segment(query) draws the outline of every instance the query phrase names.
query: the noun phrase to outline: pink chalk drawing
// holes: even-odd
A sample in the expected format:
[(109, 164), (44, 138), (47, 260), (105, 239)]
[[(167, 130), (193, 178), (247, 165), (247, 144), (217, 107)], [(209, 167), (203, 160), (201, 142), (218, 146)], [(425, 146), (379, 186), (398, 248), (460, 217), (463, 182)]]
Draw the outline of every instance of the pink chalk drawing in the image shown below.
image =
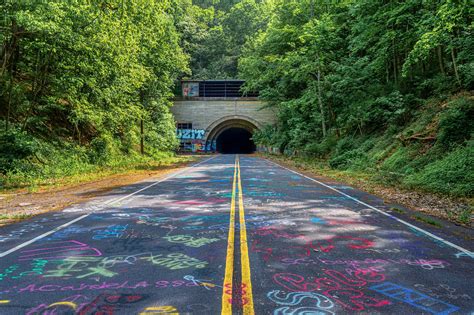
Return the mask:
[(86, 244), (73, 240), (68, 241), (50, 242), (40, 245), (32, 246), (33, 249), (25, 250), (20, 252), (19, 260), (48, 259), (60, 259), (72, 256), (80, 257), (84, 256), (91, 257), (95, 257), (102, 256), (101, 251)]
[(274, 274), (273, 281), (289, 291), (296, 292), (310, 292), (324, 290), (323, 294), (335, 301), (347, 309), (354, 311), (362, 311), (369, 307), (380, 307), (392, 304), (387, 300), (380, 300), (366, 295), (359, 289), (371, 283), (377, 283), (385, 281), (385, 275), (371, 270), (365, 270), (361, 269), (355, 271), (353, 274), (348, 276), (336, 270), (324, 270), (325, 274), (330, 277), (318, 278), (314, 278), (313, 281), (309, 281), (300, 275), (289, 273), (284, 273)]

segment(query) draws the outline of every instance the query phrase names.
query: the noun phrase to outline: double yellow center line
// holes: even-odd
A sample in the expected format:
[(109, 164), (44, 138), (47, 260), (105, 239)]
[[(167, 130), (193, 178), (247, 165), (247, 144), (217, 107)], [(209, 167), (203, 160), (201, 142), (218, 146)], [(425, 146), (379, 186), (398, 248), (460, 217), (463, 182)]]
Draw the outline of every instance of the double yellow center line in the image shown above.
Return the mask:
[[(243, 204), (243, 196), (241, 180), (240, 163), (238, 155), (235, 160), (231, 204), (229, 229), (227, 249), (225, 274), (222, 297), (222, 314), (232, 314), (232, 305), (236, 303), (234, 295), (239, 298), (238, 305), (242, 305), (244, 314), (254, 314), (254, 305), (253, 300), (251, 278), (246, 229), (244, 205)], [(235, 294), (233, 286), (234, 263), (235, 241), (235, 231), (236, 199), (238, 202), (239, 216), (241, 271), (241, 284), (238, 288), (240, 291)], [(239, 196), (236, 198), (236, 190)]]

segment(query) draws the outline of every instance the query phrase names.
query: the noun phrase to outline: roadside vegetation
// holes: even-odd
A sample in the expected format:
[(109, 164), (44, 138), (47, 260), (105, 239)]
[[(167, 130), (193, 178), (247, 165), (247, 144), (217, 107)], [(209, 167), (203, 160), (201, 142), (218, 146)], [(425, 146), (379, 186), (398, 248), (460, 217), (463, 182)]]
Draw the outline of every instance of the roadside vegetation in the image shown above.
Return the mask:
[[(468, 1), (449, 2), (431, 1), (386, 2), (368, 1), (344, 1), (337, 4), (314, 0), (279, 1), (272, 12), (268, 27), (246, 43), (239, 65), (240, 72), (250, 90), (259, 90), (262, 98), (268, 101), (268, 105), (277, 109), (279, 118), (277, 125), (268, 127), (255, 135), (255, 141), (270, 152), (284, 154), (297, 160), (314, 161), (324, 168), (350, 173), (367, 174), (370, 179), (390, 185), (458, 198), (472, 198), (474, 194), (474, 126), (472, 118), (474, 114), (474, 39), (473, 8)], [(463, 218), (470, 220), (469, 214)]]
[(165, 152), (142, 156), (138, 154), (131, 155), (120, 158), (116, 158), (105, 163), (91, 163), (86, 155), (80, 156), (74, 151), (64, 151), (59, 153), (57, 152), (47, 159), (48, 163), (23, 163), (18, 166), (1, 177), (2, 192), (7, 193), (10, 191), (23, 190), (25, 189), (30, 192), (57, 187), (63, 187), (98, 180), (112, 175), (119, 174), (136, 173), (144, 171), (154, 171), (175, 165), (184, 165), (196, 160), (194, 156), (181, 156), (177, 155), (172, 152)]
[[(175, 1), (147, 1), (143, 0), (123, 1), (51, 1), (8, 1), (1, 2), (0, 37), (1, 48), (0, 63), (0, 185), (4, 188), (33, 185), (64, 177), (96, 176), (101, 171), (125, 169), (155, 161), (162, 163), (172, 160), (171, 153), (176, 145), (174, 122), (169, 110), (175, 78), (187, 71), (188, 56), (182, 50), (177, 25), (182, 18), (183, 8)], [(140, 140), (143, 136), (145, 144), (145, 154), (140, 156)]]

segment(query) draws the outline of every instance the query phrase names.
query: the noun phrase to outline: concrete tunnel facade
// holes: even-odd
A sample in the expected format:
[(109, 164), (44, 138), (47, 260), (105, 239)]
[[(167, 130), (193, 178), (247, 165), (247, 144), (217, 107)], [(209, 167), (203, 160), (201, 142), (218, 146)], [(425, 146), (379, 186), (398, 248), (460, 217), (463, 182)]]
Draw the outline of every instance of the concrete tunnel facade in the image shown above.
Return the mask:
[(174, 116), (177, 128), (177, 135), (180, 141), (180, 151), (189, 152), (209, 152), (232, 153), (251, 153), (257, 149), (252, 139), (253, 133), (267, 125), (276, 123), (276, 112), (272, 109), (264, 107), (264, 103), (255, 97), (183, 97), (175, 99), (171, 112)]

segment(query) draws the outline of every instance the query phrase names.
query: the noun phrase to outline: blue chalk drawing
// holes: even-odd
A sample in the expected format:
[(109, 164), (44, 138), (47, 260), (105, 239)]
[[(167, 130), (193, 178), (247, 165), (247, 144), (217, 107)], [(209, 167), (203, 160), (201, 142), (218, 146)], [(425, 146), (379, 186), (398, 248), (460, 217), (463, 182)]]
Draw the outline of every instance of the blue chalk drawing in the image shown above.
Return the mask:
[(385, 282), (369, 287), (373, 290), (389, 297), (406, 303), (418, 308), (436, 315), (446, 315), (461, 309), (458, 307), (439, 300), (433, 298), (414, 290), (400, 286), (396, 284), (389, 282)]
[(315, 217), (313, 217), (312, 219), (311, 217), (311, 221), (312, 223), (321, 224), (326, 224), (327, 222), (323, 219)]
[(213, 179), (209, 180), (209, 182), (223, 182), (227, 183), (232, 179)]
[(256, 178), (248, 178), (243, 180), (250, 181), (256, 181), (263, 182), (267, 182), (271, 181), (270, 179)]

